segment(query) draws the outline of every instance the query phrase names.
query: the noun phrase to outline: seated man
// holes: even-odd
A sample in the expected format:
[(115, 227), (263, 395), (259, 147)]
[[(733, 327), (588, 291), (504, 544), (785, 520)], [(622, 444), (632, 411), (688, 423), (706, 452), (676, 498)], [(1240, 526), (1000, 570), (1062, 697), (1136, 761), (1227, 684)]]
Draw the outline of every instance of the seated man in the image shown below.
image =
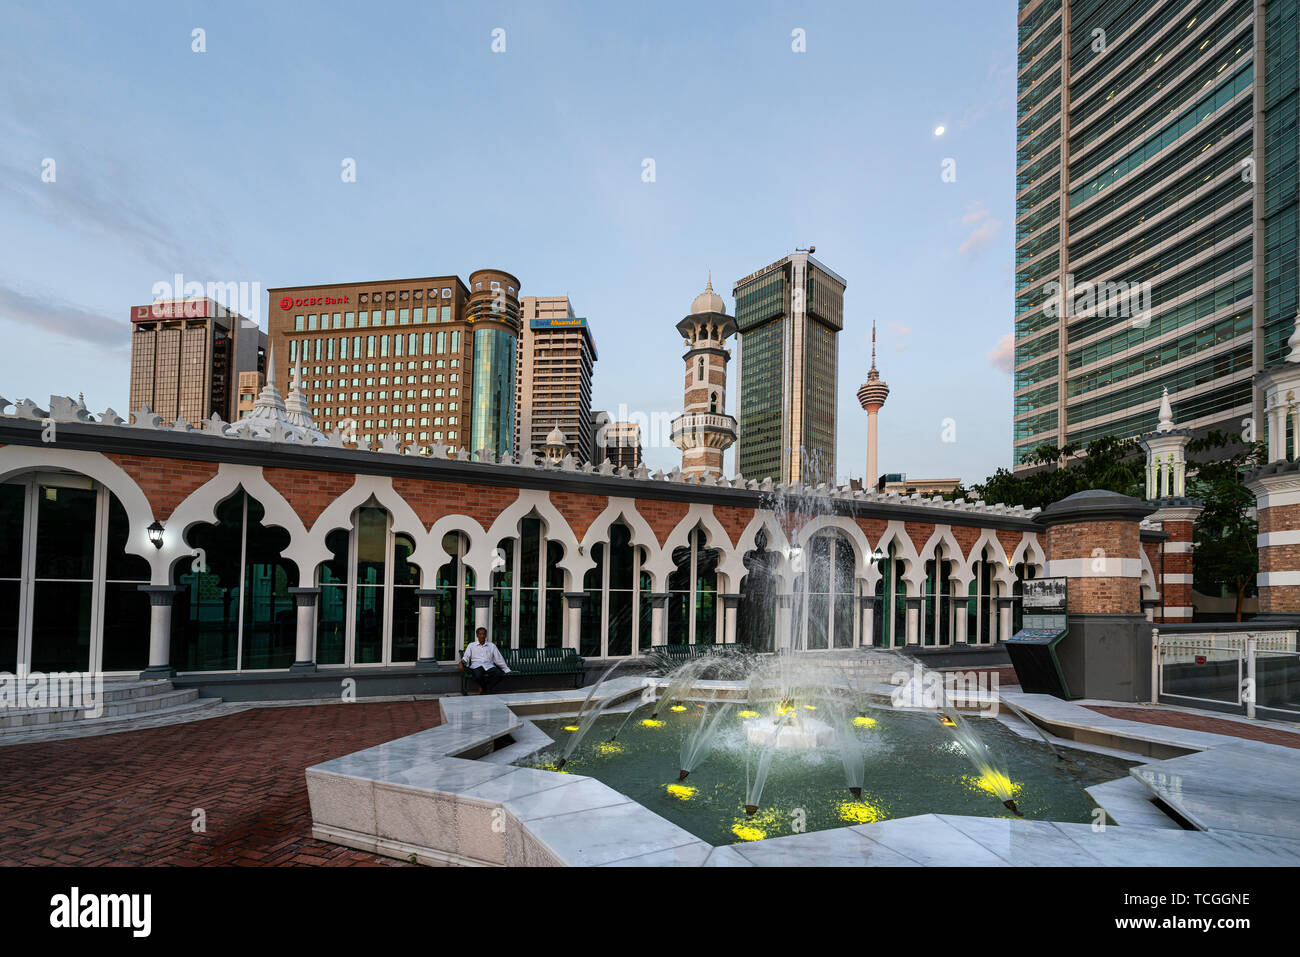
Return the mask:
[(489, 693), (510, 670), (499, 650), (493, 643), (487, 640), (487, 630), (481, 627), (476, 630), (476, 641), (467, 646), (459, 665), (462, 671), (468, 666), (470, 674), (479, 685), (479, 694)]

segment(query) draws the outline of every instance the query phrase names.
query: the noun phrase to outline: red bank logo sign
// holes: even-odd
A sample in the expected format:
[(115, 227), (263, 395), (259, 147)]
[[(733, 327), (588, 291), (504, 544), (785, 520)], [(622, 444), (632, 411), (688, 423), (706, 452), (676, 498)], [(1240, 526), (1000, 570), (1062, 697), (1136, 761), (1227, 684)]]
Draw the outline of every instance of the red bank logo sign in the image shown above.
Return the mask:
[(282, 297), (279, 304), (280, 308), (286, 310), (292, 308), (308, 307), (326, 305), (345, 304), (349, 303), (349, 296), (332, 297), (328, 296), (294, 299), (290, 297)]

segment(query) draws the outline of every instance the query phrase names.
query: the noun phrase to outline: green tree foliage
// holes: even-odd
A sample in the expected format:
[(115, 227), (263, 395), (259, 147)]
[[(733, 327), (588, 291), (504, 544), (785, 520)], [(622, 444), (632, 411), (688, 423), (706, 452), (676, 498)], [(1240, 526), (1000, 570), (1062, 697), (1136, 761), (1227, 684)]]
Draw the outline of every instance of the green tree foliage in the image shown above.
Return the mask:
[(1093, 489), (1104, 489), (1138, 497), (1142, 497), (1145, 472), (1145, 457), (1135, 440), (1107, 436), (1096, 439), (1081, 450), (1076, 444), (1059, 447), (1043, 445), (1032, 452), (1028, 464), (1039, 467), (1031, 472), (1016, 474), (1002, 468), (983, 482), (970, 486), (974, 495), (986, 502), (1041, 508), (1077, 492)]
[[(1236, 596), (1237, 621), (1241, 619), (1242, 599), (1254, 595), (1258, 558), (1254, 495), (1243, 484), (1245, 474), (1266, 461), (1263, 443), (1244, 444), (1241, 435), (1215, 430), (1188, 443), (1187, 497), (1199, 499), (1205, 508), (1195, 524), (1194, 553), (1194, 588), (1203, 594), (1218, 595), (1226, 592)], [(1136, 440), (1102, 436), (1081, 451), (1077, 446), (1042, 446), (1033, 452), (1028, 463), (1039, 468), (1019, 475), (1002, 468), (986, 480), (954, 493), (955, 497), (976, 497), (986, 502), (1042, 508), (1074, 493), (1091, 489), (1103, 489), (1145, 499), (1145, 456)]]
[[(1242, 483), (1245, 473), (1263, 464), (1267, 456), (1262, 442), (1243, 446), (1240, 435), (1215, 431), (1188, 444), (1189, 470), (1187, 494), (1201, 501), (1204, 508), (1195, 525), (1193, 570), (1194, 588), (1203, 594), (1217, 595), (1226, 592), (1235, 596), (1236, 621), (1241, 621), (1243, 599), (1256, 593), (1256, 574), (1258, 570), (1257, 522), (1253, 516), (1255, 497)], [(1236, 448), (1235, 452), (1224, 452), (1225, 448)]]

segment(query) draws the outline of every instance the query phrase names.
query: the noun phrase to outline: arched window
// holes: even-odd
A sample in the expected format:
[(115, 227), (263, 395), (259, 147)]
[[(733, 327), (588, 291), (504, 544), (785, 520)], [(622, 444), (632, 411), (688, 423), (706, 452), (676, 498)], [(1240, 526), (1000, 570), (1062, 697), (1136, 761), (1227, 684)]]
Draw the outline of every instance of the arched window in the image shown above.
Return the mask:
[(632, 655), (634, 648), (645, 652), (652, 643), (651, 628), (650, 575), (643, 571), (644, 549), (632, 545), (630, 528), (620, 520), (610, 526), (608, 543), (597, 543), (590, 554), (597, 564), (584, 575), (585, 598), (580, 621), (579, 652), (585, 657), (618, 657)]
[(991, 644), (998, 640), (998, 618), (997, 587), (994, 575), (995, 567), (987, 546), (974, 564), (974, 575), (968, 587), (968, 596), (964, 610), (967, 616), (967, 643), (972, 644)]
[(805, 547), (804, 565), (805, 570), (796, 583), (796, 614), (802, 616), (804, 623), (802, 640), (796, 635), (796, 647), (811, 649), (844, 648), (853, 646), (853, 607), (855, 584), (855, 559), (851, 543), (839, 532), (823, 532), (814, 536)]
[(280, 555), (289, 542), (289, 533), (280, 527), (262, 525), (265, 507), (241, 489), (216, 506), (215, 523), (196, 525), (186, 532), (186, 542), (196, 550), (196, 558), (181, 558), (177, 582), (182, 588), (174, 603), (170, 662), (179, 671), (239, 671), (287, 668), (294, 660), (296, 648), (296, 608), (288, 589), (298, 584), (298, 568)]
[(741, 596), (737, 610), (737, 642), (746, 644), (755, 652), (774, 652), (776, 645), (776, 599), (778, 591), (778, 578), (776, 570), (780, 557), (777, 553), (768, 551), (766, 531), (760, 529), (755, 538), (755, 548), (742, 557), (747, 573), (741, 581), (739, 591)]
[(709, 409), (710, 413), (718, 413), (718, 396), (717, 392), (712, 392), (710, 395), (710, 404)]
[(503, 540), (499, 547), (493, 573), (493, 625), (492, 640), (504, 647), (530, 648), (563, 646), (564, 600), (564, 578), (559, 562), (563, 556), (563, 546), (547, 538), (543, 521), (533, 515), (521, 520), (519, 538)]
[(937, 545), (934, 559), (926, 562), (926, 578), (922, 600), (921, 628), (920, 643), (925, 646), (948, 645), (952, 643), (954, 631), (955, 602), (952, 593), (953, 584), (951, 578), (954, 562), (946, 553), (946, 545)]
[(905, 563), (897, 556), (896, 544), (891, 541), (884, 557), (876, 563), (881, 575), (876, 584), (876, 612), (873, 623), (873, 644), (879, 647), (903, 647), (906, 643), (906, 582), (903, 576)]
[(1023, 628), (1022, 589), (1022, 581), (1031, 580), (1037, 577), (1037, 566), (1032, 563), (1018, 563), (1015, 567), (1015, 578), (1012, 589), (1012, 622), (1011, 629), (1012, 635)]
[(317, 578), (321, 591), (318, 619), (316, 660), (318, 664), (377, 665), (413, 662), (417, 655), (419, 570), (408, 561), (415, 545), (408, 536), (393, 532), (388, 511), (371, 503), (356, 510), (352, 517), (353, 529), (335, 529), (325, 538), (332, 557), (320, 565)]
[(721, 617), (717, 611), (717, 578), (718, 550), (705, 548), (705, 532), (698, 526), (690, 532), (687, 545), (676, 548), (673, 553), (675, 567), (668, 580), (668, 607), (667, 644), (715, 644), (721, 641)]
[(83, 476), (58, 472), (42, 472), (0, 484), (0, 671), (15, 672), (20, 663), (30, 672), (140, 671), (147, 663), (150, 622), (149, 598), (137, 588), (151, 580), (147, 561), (124, 551), (131, 531), (125, 510), (108, 489)]
[(469, 594), (475, 587), (475, 573), (465, 565), (464, 557), (469, 548), (469, 540), (463, 533), (451, 532), (443, 537), (442, 548), (451, 557), (438, 571), (436, 587), (439, 591), (435, 611), (435, 657), (440, 661), (454, 661), (460, 656), (465, 645), (474, 639), (474, 614)]
[(705, 361), (703, 357), (699, 357), (697, 361), (697, 381), (704, 381), (705, 377)]

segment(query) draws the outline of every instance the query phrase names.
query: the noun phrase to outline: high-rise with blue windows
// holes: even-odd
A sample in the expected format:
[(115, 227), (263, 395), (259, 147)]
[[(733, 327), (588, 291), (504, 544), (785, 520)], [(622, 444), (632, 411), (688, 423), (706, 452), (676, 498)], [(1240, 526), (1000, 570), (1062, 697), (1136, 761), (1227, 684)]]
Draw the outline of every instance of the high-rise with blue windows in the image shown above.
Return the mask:
[(1167, 388), (1179, 426), (1241, 431), (1243, 420), (1258, 416), (1250, 382), (1257, 371), (1281, 359), (1297, 313), (1297, 118), (1298, 0), (1020, 0), (1018, 24), (1014, 453), (1017, 468), (1040, 446), (1083, 445), (1103, 435), (1133, 436), (1155, 428), (1162, 391)]

